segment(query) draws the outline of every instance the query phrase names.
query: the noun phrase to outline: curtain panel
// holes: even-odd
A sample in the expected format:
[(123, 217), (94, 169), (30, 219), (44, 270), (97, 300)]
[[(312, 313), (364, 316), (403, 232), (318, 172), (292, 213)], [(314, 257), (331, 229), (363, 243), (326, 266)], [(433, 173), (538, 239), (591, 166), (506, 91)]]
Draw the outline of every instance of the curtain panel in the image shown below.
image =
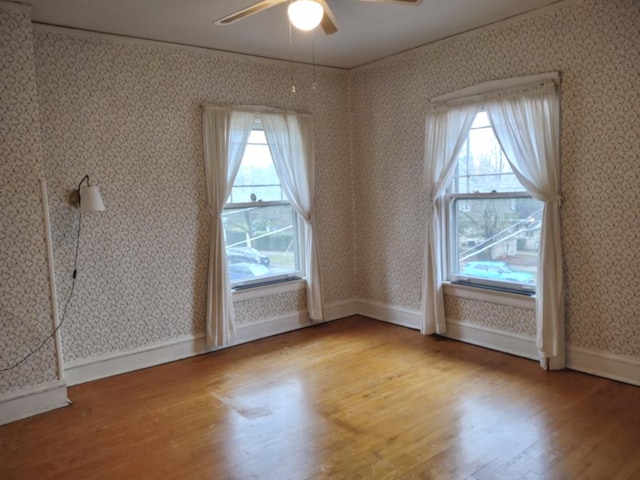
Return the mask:
[(542, 368), (561, 369), (565, 367), (565, 334), (560, 209), (560, 106), (555, 84), (549, 82), (539, 88), (487, 102), (485, 107), (495, 134), (516, 176), (531, 195), (544, 203), (536, 284), (536, 340)]
[(211, 347), (228, 344), (235, 334), (235, 319), (223, 232), (222, 212), (228, 200), (245, 151), (246, 145), (256, 119), (261, 120), (280, 182), (284, 192), (292, 206), (305, 223), (305, 260), (307, 288), (307, 301), (309, 316), (312, 320), (319, 321), (323, 319), (323, 304), (317, 244), (313, 226), (314, 182), (314, 160), (311, 121), (309, 116), (263, 108), (203, 106), (203, 117), (204, 157), (210, 229), (206, 331), (206, 344)]
[(310, 116), (303, 116), (287, 113), (263, 113), (260, 117), (262, 121), (265, 134), (280, 181), (285, 194), (293, 207), (305, 223), (305, 266), (307, 290), (307, 306), (310, 319), (316, 321), (323, 321), (323, 304), (317, 244), (313, 222), (314, 188), (314, 160), (311, 121)]
[(448, 109), (439, 109), (427, 115), (425, 131), (424, 180), (428, 203), (427, 208), (431, 210), (431, 215), (427, 221), (425, 238), (423, 272), (423, 288), (421, 317), (421, 330), (423, 334), (446, 333), (443, 287), (446, 257), (446, 244), (442, 227), (443, 210), (442, 197), (455, 171), (456, 159), (465, 141), (474, 118), (479, 109), (479, 105), (465, 105)]
[(558, 75), (544, 74), (546, 82), (532, 86), (521, 79), (512, 79), (517, 88), (500, 92), (492, 91), (485, 94), (459, 98), (453, 93), (450, 104), (442, 103), (426, 117), (424, 175), (428, 199), (433, 213), (427, 225), (424, 258), (422, 316), (422, 334), (444, 333), (446, 329), (442, 285), (446, 259), (444, 231), (442, 233), (442, 197), (453, 175), (456, 158), (467, 136), (474, 117), (482, 107), (486, 110), (493, 130), (516, 176), (531, 196), (544, 202), (536, 290), (536, 341), (539, 352), (541, 366), (546, 369), (560, 369), (565, 367), (563, 276), (560, 219), (560, 105), (555, 83)]
[(210, 232), (207, 299), (206, 336), (207, 347), (226, 345), (235, 334), (235, 318), (223, 234), (222, 211), (230, 195), (234, 180), (237, 174), (254, 121), (255, 114), (244, 111), (238, 111), (206, 105), (203, 109), (203, 127), (205, 170)]

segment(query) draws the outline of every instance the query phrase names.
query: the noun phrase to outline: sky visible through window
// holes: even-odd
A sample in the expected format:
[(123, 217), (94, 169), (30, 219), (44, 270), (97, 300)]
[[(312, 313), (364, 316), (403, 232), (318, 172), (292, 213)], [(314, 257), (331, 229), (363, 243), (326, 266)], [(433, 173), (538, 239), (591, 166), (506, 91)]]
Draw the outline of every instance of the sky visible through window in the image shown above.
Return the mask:
[(254, 129), (250, 134), (241, 165), (236, 178), (229, 203), (248, 203), (253, 201), (251, 195), (255, 194), (255, 201), (280, 201), (285, 200), (265, 136), (264, 131)]
[(223, 223), (229, 275), (232, 284), (260, 282), (270, 278), (301, 274), (297, 222), (297, 216), (283, 193), (264, 131), (255, 128), (249, 136), (241, 164), (234, 182), (230, 198), (223, 213)]
[[(482, 111), (476, 115), (467, 139), (459, 154), (455, 174), (450, 190), (453, 195), (460, 194), (465, 196), (453, 198), (452, 211), (454, 228), (450, 233), (455, 256), (452, 267), (452, 273), (466, 277), (472, 277), (483, 282), (519, 283), (528, 286), (534, 286), (537, 265), (542, 207), (541, 202), (521, 194), (526, 191), (514, 174), (491, 127), (487, 113)], [(498, 199), (494, 194), (506, 194)]]
[(453, 185), (453, 191), (460, 193), (472, 193), (477, 192), (486, 193), (494, 191), (499, 192), (526, 191), (515, 176), (496, 138), (490, 125), (488, 115), (484, 110), (476, 115), (467, 140), (459, 153), (456, 175)]

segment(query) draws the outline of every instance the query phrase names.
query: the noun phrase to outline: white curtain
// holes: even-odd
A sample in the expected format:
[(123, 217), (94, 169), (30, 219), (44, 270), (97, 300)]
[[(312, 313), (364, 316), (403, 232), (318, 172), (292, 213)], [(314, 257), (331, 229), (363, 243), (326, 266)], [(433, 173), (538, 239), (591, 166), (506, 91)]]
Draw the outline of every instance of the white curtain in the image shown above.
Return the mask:
[(560, 219), (560, 158), (559, 135), (560, 107), (555, 85), (550, 81), (542, 87), (486, 102), (485, 107), (495, 134), (517, 178), (534, 198), (544, 202), (537, 275), (536, 300), (537, 344), (543, 368), (560, 369), (565, 367), (563, 280)]
[(323, 318), (323, 305), (318, 256), (313, 217), (314, 192), (314, 160), (311, 121), (310, 117), (286, 113), (264, 113), (260, 116), (276, 169), (284, 192), (294, 209), (305, 222), (305, 257), (307, 281), (307, 304), (309, 317), (313, 320), (320, 322)]
[(235, 333), (235, 321), (231, 289), (229, 281), (223, 232), (222, 211), (230, 195), (234, 180), (237, 174), (254, 121), (255, 113), (234, 111), (220, 107), (206, 106), (203, 110), (204, 153), (208, 208), (210, 217), (210, 239), (206, 329), (206, 342), (208, 346), (219, 346), (227, 344)]
[(437, 110), (427, 115), (425, 133), (424, 179), (427, 195), (432, 213), (427, 222), (426, 231), (423, 269), (423, 285), (421, 330), (423, 334), (444, 333), (446, 329), (444, 306), (444, 297), (442, 288), (444, 265), (446, 258), (442, 228), (443, 203), (441, 199), (454, 173), (457, 156), (466, 139), (474, 118), (479, 109), (479, 105), (465, 105)]

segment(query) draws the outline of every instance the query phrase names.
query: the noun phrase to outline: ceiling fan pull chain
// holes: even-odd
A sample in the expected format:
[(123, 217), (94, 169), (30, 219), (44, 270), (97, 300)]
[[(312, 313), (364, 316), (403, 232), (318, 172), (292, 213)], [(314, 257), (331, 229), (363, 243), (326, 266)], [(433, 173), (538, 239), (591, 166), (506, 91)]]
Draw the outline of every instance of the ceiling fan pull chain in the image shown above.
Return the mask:
[(316, 74), (315, 53), (315, 31), (316, 30), (312, 31), (312, 90), (316, 91), (317, 85), (316, 78)]
[(294, 75), (293, 52), (292, 29), (291, 21), (288, 22), (289, 34), (289, 42), (290, 64), (291, 86), (290, 90), (292, 94), (296, 94), (296, 89), (294, 81)]

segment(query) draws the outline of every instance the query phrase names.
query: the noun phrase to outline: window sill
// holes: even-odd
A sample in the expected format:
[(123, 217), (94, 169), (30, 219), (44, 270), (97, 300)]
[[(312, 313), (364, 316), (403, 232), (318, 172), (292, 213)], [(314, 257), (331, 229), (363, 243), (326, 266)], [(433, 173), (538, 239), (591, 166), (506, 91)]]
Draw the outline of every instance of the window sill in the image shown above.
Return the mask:
[(530, 296), (476, 287), (464, 285), (453, 284), (445, 281), (443, 285), (445, 294), (461, 298), (465, 298), (503, 305), (530, 310), (535, 310), (535, 296)]
[(259, 285), (254, 287), (250, 287), (239, 291), (233, 291), (232, 294), (234, 302), (247, 300), (264, 297), (306, 289), (306, 279), (293, 279), (295, 280), (285, 281), (280, 283), (268, 285)]

